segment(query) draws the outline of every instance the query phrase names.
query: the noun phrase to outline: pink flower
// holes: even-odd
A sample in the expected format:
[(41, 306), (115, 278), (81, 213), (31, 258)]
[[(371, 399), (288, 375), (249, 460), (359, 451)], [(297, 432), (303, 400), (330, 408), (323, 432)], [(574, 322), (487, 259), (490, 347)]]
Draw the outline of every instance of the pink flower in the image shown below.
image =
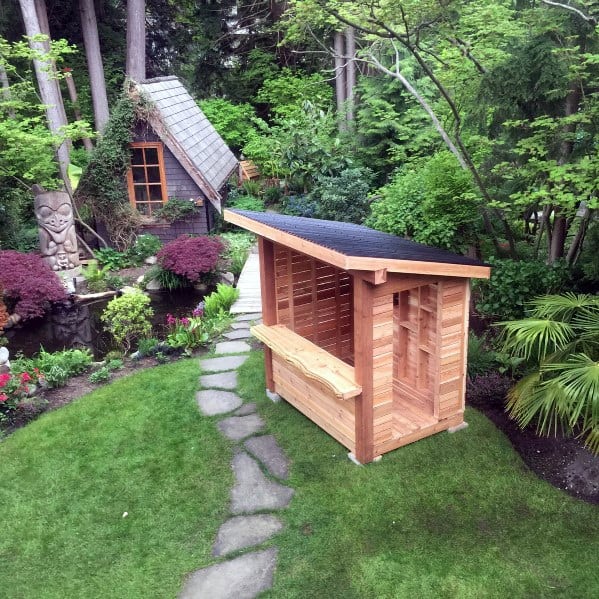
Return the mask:
[(23, 372), (20, 376), (21, 383), (25, 383), (31, 381), (32, 379), (32, 377), (27, 372)]
[(168, 313), (166, 316), (166, 321), (167, 325), (172, 326), (177, 324), (177, 320), (172, 314)]
[(6, 394), (2, 393), (0, 393), (0, 402), (4, 402), (7, 401), (8, 397)]
[(183, 326), (186, 327), (189, 325), (189, 319), (184, 317), (183, 319), (182, 317), (180, 321)]
[(0, 388), (4, 387), (10, 381), (11, 377), (12, 376), (8, 373), (3, 373), (5, 374), (0, 374)]

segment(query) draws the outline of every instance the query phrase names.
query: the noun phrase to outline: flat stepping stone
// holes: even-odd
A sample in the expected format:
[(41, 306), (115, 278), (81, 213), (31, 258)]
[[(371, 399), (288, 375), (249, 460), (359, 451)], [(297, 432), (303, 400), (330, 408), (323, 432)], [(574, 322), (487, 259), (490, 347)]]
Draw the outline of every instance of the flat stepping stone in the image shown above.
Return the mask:
[(287, 507), (294, 493), (293, 489), (267, 479), (254, 459), (242, 452), (234, 456), (232, 464), (236, 480), (235, 484), (231, 492), (231, 510), (232, 514), (251, 513), (259, 511), (281, 509)]
[(257, 407), (255, 403), (250, 403), (242, 405), (238, 410), (237, 409), (234, 413), (235, 416), (244, 416), (255, 413), (256, 411), (256, 407)]
[(261, 593), (271, 588), (276, 564), (278, 550), (274, 547), (265, 550), (250, 553), (231, 560), (198, 570), (189, 576), (178, 599), (252, 599)]
[(224, 341), (216, 344), (215, 349), (215, 354), (226, 354), (243, 353), (248, 352), (252, 349), (248, 344), (243, 341)]
[(241, 398), (231, 391), (210, 389), (197, 392), (196, 399), (201, 412), (207, 416), (212, 416), (231, 412), (241, 406), (243, 402)]
[(200, 361), (200, 366), (202, 371), (211, 372), (216, 372), (234, 370), (241, 366), (246, 361), (248, 356), (227, 356), (224, 357), (204, 359)]
[(273, 515), (261, 514), (262, 515), (242, 516), (234, 517), (226, 521), (219, 529), (213, 549), (213, 556), (220, 557), (236, 551), (257, 545), (262, 543), (271, 537), (282, 529), (283, 525), (279, 519)]
[(237, 330), (249, 330), (249, 329), (251, 325), (249, 321), (242, 321), (240, 322), (234, 322), (230, 325), (232, 329)]
[(289, 475), (289, 461), (283, 451), (279, 446), (273, 435), (266, 435), (265, 436), (253, 437), (245, 441), (244, 446), (261, 462), (265, 465), (270, 474), (282, 479), (287, 479)]
[(200, 383), (203, 388), (216, 388), (232, 390), (237, 388), (237, 371), (226, 371), (219, 373), (200, 376)]
[(241, 314), (235, 318), (235, 322), (255, 321), (259, 320), (263, 317), (261, 313), (249, 313), (247, 314)]
[(235, 441), (239, 441), (260, 431), (264, 425), (264, 422), (260, 416), (256, 414), (252, 414), (244, 416), (232, 416), (221, 421), (217, 425), (222, 434), (226, 436), (229, 439)]
[(240, 329), (238, 330), (234, 330), (224, 333), (224, 337), (230, 340), (238, 340), (250, 338), (251, 334), (248, 329)]

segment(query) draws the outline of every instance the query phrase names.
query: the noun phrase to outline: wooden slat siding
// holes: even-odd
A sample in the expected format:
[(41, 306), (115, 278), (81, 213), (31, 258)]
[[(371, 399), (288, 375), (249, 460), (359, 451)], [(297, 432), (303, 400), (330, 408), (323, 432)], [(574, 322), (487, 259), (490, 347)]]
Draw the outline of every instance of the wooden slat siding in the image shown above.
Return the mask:
[[(272, 242), (261, 237), (258, 238), (259, 249), (260, 278), (261, 288), (262, 312), (263, 324), (267, 326), (275, 325), (277, 321), (276, 292), (275, 283), (275, 256), (274, 247)], [(269, 391), (274, 392), (274, 385), (272, 359), (272, 350), (265, 345), (264, 352), (265, 374), (266, 386)]]
[(325, 263), (277, 244), (275, 244), (276, 303), (277, 321), (337, 357), (353, 364), (353, 337), (351, 291), (351, 282), (349, 274)]
[(357, 460), (364, 464), (371, 462), (374, 457), (373, 398), (373, 347), (372, 343), (373, 329), (373, 286), (363, 280), (354, 277), (354, 337), (355, 359), (355, 375), (357, 383), (362, 387), (362, 394), (356, 399), (355, 420), (355, 440), (356, 446), (355, 453)]
[(298, 370), (275, 355), (273, 359), (273, 373), (276, 392), (339, 442), (350, 450), (355, 452), (355, 399), (339, 401), (324, 388), (316, 382), (305, 379)]
[(465, 363), (467, 352), (467, 329), (469, 305), (469, 281), (462, 279), (449, 279), (440, 284), (440, 301), (442, 301), (439, 343), (439, 388), (438, 392), (439, 412), (439, 419), (448, 418), (458, 415), (462, 416), (464, 409), (464, 395)]

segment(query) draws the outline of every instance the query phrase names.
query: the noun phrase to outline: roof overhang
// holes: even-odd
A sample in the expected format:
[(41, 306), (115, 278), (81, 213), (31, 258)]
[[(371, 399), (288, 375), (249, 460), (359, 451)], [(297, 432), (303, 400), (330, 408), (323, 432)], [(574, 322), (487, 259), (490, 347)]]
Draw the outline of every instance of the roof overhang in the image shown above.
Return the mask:
[(400, 273), (470, 278), (490, 278), (491, 269), (487, 266), (469, 265), (411, 260), (403, 260), (372, 257), (350, 256), (263, 223), (258, 222), (243, 215), (224, 209), (224, 220), (248, 230), (262, 237), (323, 261), (346, 271), (382, 271)]

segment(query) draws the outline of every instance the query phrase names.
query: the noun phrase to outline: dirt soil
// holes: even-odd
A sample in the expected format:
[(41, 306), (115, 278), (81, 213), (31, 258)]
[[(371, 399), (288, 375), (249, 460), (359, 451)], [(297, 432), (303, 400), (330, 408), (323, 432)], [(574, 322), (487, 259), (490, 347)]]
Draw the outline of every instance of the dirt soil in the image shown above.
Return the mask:
[(534, 428), (520, 429), (516, 423), (509, 418), (500, 405), (484, 406), (476, 405), (477, 409), (483, 412), (509, 439), (526, 464), (538, 477), (563, 490), (572, 496), (590, 503), (599, 504), (599, 457), (590, 453), (577, 438), (560, 436), (554, 437), (541, 437), (535, 434)]

